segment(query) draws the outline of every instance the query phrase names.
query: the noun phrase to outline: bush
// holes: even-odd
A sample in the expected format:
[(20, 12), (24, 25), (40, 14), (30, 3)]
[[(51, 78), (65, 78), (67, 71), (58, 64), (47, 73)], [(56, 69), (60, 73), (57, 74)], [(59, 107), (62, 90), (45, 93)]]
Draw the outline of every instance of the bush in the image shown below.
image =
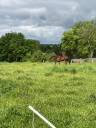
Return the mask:
[(35, 51), (32, 56), (31, 60), (33, 61), (31, 62), (45, 62), (47, 59), (46, 53), (41, 52), (43, 51), (37, 50), (39, 51)]

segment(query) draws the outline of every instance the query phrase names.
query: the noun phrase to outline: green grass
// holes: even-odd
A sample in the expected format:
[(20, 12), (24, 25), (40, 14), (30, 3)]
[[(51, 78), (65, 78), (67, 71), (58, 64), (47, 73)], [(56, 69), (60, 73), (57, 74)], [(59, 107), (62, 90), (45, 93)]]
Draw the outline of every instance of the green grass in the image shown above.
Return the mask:
[[(38, 63), (0, 63), (0, 128), (32, 128), (32, 125), (33, 113), (28, 109), (28, 105), (31, 105), (40, 112), (53, 123), (56, 127), (57, 128), (96, 128), (96, 64), (80, 64), (62, 65), (64, 64), (59, 65), (59, 64), (55, 66), (53, 63), (44, 63), (46, 64)], [(48, 126), (41, 121), (36, 115), (35, 117), (35, 123), (34, 121), (35, 128), (47, 128)]]

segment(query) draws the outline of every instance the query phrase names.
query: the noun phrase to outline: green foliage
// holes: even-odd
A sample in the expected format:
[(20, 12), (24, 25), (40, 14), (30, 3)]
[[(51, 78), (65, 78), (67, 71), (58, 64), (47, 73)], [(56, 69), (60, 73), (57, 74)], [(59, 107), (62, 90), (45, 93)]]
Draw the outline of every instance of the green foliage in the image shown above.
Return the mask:
[(47, 59), (46, 53), (41, 52), (43, 51), (37, 50), (39, 51), (35, 51), (32, 56), (32, 61), (39, 62), (45, 62)]
[(80, 22), (75, 24), (69, 31), (66, 32), (65, 31), (61, 40), (61, 47), (64, 52), (70, 55), (73, 55), (73, 57), (90, 57), (92, 58), (95, 52), (96, 48), (96, 23), (93, 21), (83, 21), (85, 22)]
[(3, 61), (10, 61), (8, 62), (17, 61), (21, 61), (23, 57), (26, 53), (26, 49), (24, 47), (24, 36), (20, 33), (7, 33), (6, 35), (1, 37), (0, 42), (0, 60)]
[(26, 55), (26, 54), (30, 52), (32, 54), (35, 50), (39, 49), (39, 43), (40, 45), (39, 41), (31, 40), (29, 40), (25, 39), (24, 35), (21, 33), (8, 33), (6, 34), (0, 38), (0, 61), (6, 61), (11, 62), (16, 61), (18, 62), (19, 60), (19, 62), (23, 60), (23, 59)]
[(35, 51), (40, 49), (40, 42), (36, 40), (26, 39), (25, 42), (26, 47), (27, 51), (31, 53), (31, 56)]
[(67, 32), (65, 32), (61, 41), (61, 47), (63, 51), (69, 55), (75, 55), (76, 57), (77, 53), (78, 47), (77, 49), (78, 43), (78, 38), (79, 40), (78, 34), (77, 36), (74, 32), (74, 29), (72, 29)]
[(50, 60), (50, 56), (54, 53), (58, 54), (60, 52), (60, 48), (59, 45), (53, 45), (39, 44), (41, 43), (37, 40), (27, 39), (26, 40), (23, 34), (21, 33), (15, 33), (11, 32), (13, 33), (8, 33), (1, 37), (0, 40), (0, 61), (5, 61), (12, 62), (17, 61), (15, 62), (26, 61), (43, 62), (48, 61)]
[(58, 44), (41, 44), (40, 47), (41, 51), (45, 53), (49, 53), (49, 54), (54, 52), (55, 54), (59, 54), (61, 52), (60, 45)]

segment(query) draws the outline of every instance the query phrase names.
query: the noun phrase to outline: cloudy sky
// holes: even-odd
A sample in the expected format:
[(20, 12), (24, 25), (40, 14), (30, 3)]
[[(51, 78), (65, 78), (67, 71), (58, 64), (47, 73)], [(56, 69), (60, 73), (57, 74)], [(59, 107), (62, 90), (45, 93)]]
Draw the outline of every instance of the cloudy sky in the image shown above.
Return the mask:
[(60, 38), (61, 38), (63, 32), (65, 31), (76, 22), (82, 20), (86, 20), (95, 18), (96, 14), (96, 0), (0, 0), (0, 36), (6, 33), (7, 32), (22, 32), (26, 37), (27, 38), (37, 39), (41, 41), (41, 43), (56, 43), (60, 42)]

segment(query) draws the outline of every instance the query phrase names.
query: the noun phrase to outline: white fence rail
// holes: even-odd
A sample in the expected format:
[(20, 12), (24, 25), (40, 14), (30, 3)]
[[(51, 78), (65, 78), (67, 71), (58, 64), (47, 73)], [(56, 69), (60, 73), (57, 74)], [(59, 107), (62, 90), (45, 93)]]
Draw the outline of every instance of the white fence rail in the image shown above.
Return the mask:
[(94, 63), (95, 62), (96, 64), (96, 58), (88, 58), (82, 59), (83, 58), (79, 59), (72, 59), (71, 62), (74, 63), (80, 63), (89, 62)]
[(43, 116), (36, 110), (31, 106), (28, 107), (28, 108), (41, 119), (49, 126), (52, 128), (57, 128)]

